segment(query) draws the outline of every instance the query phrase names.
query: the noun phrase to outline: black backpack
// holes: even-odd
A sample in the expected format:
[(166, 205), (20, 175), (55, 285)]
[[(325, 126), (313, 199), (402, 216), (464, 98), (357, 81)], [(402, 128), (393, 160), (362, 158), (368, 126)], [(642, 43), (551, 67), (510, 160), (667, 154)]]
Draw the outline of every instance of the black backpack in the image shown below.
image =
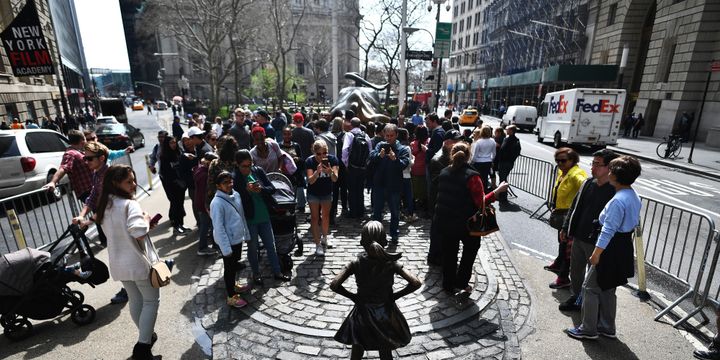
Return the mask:
[(368, 141), (365, 135), (361, 133), (354, 136), (353, 142), (351, 146), (348, 161), (350, 167), (356, 168), (365, 169), (367, 165), (367, 161), (369, 157)]

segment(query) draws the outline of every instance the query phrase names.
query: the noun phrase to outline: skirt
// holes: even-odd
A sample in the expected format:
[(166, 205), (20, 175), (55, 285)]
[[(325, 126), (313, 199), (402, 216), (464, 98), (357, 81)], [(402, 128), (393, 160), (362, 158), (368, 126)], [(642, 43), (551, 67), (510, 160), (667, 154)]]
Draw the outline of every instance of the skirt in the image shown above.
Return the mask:
[(404, 317), (394, 302), (390, 302), (383, 304), (356, 304), (333, 338), (339, 342), (348, 345), (360, 345), (366, 350), (393, 350), (407, 345), (411, 340), (409, 327)]

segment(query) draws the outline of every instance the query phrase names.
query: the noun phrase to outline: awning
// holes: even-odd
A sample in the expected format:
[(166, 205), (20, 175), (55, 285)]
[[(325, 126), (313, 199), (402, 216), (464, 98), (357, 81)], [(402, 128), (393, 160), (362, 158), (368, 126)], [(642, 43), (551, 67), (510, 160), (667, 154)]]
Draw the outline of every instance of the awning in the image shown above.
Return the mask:
[(585, 83), (590, 82), (611, 82), (617, 79), (618, 65), (555, 65), (544, 69), (544, 76), (543, 69), (538, 69), (516, 74), (487, 79), (487, 88), (508, 87), (512, 86), (535, 85), (542, 83), (563, 82)]

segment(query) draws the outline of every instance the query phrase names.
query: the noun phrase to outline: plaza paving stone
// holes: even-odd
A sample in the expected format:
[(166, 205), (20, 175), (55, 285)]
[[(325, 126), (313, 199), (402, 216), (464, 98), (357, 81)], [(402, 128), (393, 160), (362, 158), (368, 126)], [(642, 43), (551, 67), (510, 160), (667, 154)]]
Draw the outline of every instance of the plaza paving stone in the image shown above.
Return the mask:
[[(345, 266), (362, 252), (359, 236), (363, 221), (338, 218), (336, 226), (331, 226), (335, 247), (327, 250), (325, 257), (315, 257), (306, 214), (297, 214), (297, 233), (304, 239), (305, 251), (301, 256), (294, 256), (293, 280), (288, 283), (274, 282), (266, 256), (261, 256), (261, 267), (265, 281), (265, 287), (256, 287), (243, 297), (250, 303), (243, 309), (232, 309), (225, 305), (225, 294), (222, 276), (222, 259), (208, 257), (196, 270), (196, 282), (193, 287), (195, 313), (212, 339), (213, 358), (292, 359), (331, 359), (349, 358), (350, 347), (333, 340), (333, 336), (353, 306), (351, 301), (336, 294), (329, 289), (330, 282)], [(498, 233), (484, 238), (471, 281), (474, 289), (469, 299), (461, 303), (442, 291), (440, 268), (426, 264), (430, 223), (427, 219), (408, 224), (401, 222), (399, 244), (395, 251), (404, 253), (400, 263), (424, 282), (422, 288), (396, 302), (410, 325), (413, 338), (410, 344), (393, 352), (394, 357), (413, 359), (480, 358), (515, 359), (521, 357), (519, 342), (533, 330), (526, 324), (531, 304), (530, 297), (515, 269)], [(239, 273), (239, 282), (246, 282), (250, 275), (249, 267)], [(353, 276), (344, 283), (350, 292), (357, 291)], [(394, 287), (396, 291), (405, 286), (405, 281), (397, 277)], [(377, 358), (377, 352), (368, 352), (365, 358)], [(383, 224), (388, 227), (389, 215)]]

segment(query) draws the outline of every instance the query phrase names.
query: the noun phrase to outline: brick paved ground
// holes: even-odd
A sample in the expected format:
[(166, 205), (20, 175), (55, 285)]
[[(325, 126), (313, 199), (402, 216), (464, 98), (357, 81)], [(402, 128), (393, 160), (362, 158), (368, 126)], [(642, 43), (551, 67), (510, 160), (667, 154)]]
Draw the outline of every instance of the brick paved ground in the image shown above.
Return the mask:
[[(242, 309), (230, 309), (225, 304), (221, 259), (208, 259), (196, 269), (197, 281), (193, 287), (195, 311), (213, 341), (213, 357), (219, 359), (229, 358), (248, 359), (268, 358), (287, 359), (349, 358), (350, 347), (332, 340), (334, 334), (352, 307), (351, 301), (337, 295), (329, 289), (329, 283), (344, 266), (361, 252), (359, 237), (360, 221), (338, 219), (338, 225), (332, 228), (336, 247), (327, 251), (325, 258), (316, 258), (305, 215), (298, 215), (298, 233), (305, 241), (305, 254), (294, 259), (293, 281), (283, 284), (271, 280), (269, 266), (264, 265), (265, 287), (255, 289), (246, 297), (250, 305)], [(413, 339), (409, 345), (394, 352), (394, 356), (411, 359), (480, 358), (516, 359), (521, 357), (519, 342), (533, 330), (526, 324), (530, 311), (531, 300), (507, 253), (500, 237), (496, 235), (485, 238), (475, 267), (474, 290), (468, 301), (459, 304), (441, 290), (440, 268), (427, 266), (425, 259), (429, 236), (429, 221), (422, 220), (412, 224), (401, 223), (400, 243), (396, 250), (404, 253), (401, 262), (425, 283), (420, 290), (398, 301), (398, 306), (403, 312), (411, 328)], [(349, 291), (355, 291), (355, 283), (353, 277), (345, 283)], [(398, 290), (406, 284), (397, 277), (395, 286)], [(246, 281), (249, 269), (240, 273), (241, 281)], [(369, 352), (365, 357), (376, 358), (377, 352)]]

